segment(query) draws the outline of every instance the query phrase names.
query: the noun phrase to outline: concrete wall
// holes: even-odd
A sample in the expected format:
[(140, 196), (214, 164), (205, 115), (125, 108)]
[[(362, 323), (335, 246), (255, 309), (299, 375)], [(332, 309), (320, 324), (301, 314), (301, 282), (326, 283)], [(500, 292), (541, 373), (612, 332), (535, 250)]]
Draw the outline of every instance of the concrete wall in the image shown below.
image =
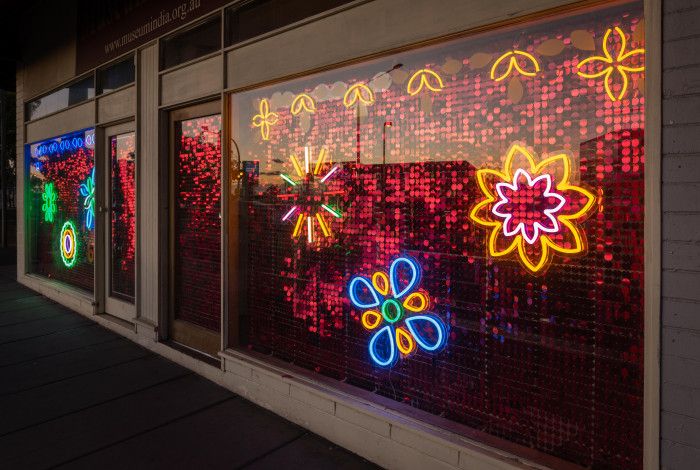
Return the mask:
[(662, 304), (661, 433), (661, 464), (666, 470), (700, 468), (700, 53), (700, 0), (665, 0), (664, 5), (663, 44), (663, 148), (662, 207), (663, 213)]

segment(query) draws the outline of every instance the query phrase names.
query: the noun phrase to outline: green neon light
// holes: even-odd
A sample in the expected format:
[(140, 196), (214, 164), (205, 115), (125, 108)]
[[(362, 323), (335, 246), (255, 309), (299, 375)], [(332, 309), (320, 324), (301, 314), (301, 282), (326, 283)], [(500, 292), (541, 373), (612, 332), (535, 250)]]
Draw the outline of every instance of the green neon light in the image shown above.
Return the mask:
[(280, 174), (280, 177), (288, 183), (293, 186), (296, 186), (297, 183), (288, 176), (289, 175), (284, 174)]
[(57, 207), (56, 203), (58, 196), (53, 182), (49, 182), (44, 184), (44, 190), (42, 194), (42, 199), (44, 202), (41, 209), (44, 213), (44, 221), (53, 223), (54, 219), (54, 215), (57, 211)]
[(63, 224), (59, 240), (59, 248), (64, 265), (69, 268), (72, 268), (75, 264), (77, 260), (77, 255), (78, 245), (75, 226), (72, 221), (67, 221)]
[(325, 204), (320, 205), (327, 211), (337, 218), (341, 218), (342, 217), (342, 213), (339, 211)]
[[(403, 310), (399, 302), (394, 299), (388, 299), (384, 301), (381, 307), (381, 311), (382, 315), (386, 321), (390, 323), (394, 323), (401, 319), (403, 315)], [(393, 316), (390, 316), (390, 310), (393, 310)]]

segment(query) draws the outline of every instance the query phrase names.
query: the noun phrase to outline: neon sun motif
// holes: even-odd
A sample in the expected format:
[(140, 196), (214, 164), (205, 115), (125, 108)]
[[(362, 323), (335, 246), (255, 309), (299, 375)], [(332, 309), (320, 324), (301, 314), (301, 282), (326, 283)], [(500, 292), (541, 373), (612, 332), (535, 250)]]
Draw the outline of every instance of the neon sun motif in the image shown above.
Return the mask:
[(42, 194), (42, 199), (44, 202), (41, 209), (44, 213), (44, 221), (53, 223), (54, 219), (54, 216), (57, 211), (57, 207), (56, 202), (58, 196), (53, 182), (49, 182), (44, 185), (44, 190)]
[[(400, 357), (408, 357), (419, 347), (426, 352), (437, 353), (445, 346), (447, 338), (447, 330), (443, 321), (436, 314), (426, 311), (429, 307), (429, 296), (425, 291), (417, 289), (421, 278), (421, 268), (413, 258), (402, 256), (392, 261), (388, 274), (382, 271), (375, 272), (371, 277), (356, 276), (351, 279), (348, 288), (349, 298), (354, 307), (365, 310), (361, 317), (362, 326), (369, 331), (376, 330), (369, 342), (368, 349), (372, 362), (381, 367), (392, 367)], [(387, 323), (380, 328), (382, 322)]]
[[(628, 59), (637, 55), (644, 55), (646, 51), (642, 48), (626, 51), (627, 47), (627, 40), (625, 34), (618, 26), (613, 29), (608, 29), (605, 34), (603, 40), (603, 48), (604, 56), (591, 56), (578, 63), (578, 75), (584, 78), (592, 79), (604, 76), (604, 86), (607, 96), (614, 102), (624, 99), (629, 83), (628, 73), (637, 73), (645, 71), (645, 65), (637, 66), (625, 65)], [(619, 38), (620, 46), (616, 57), (614, 58), (610, 51), (609, 44), (609, 40), (613, 32)], [(617, 95), (612, 90), (612, 77), (615, 70), (622, 79), (622, 87)], [(582, 68), (586, 69), (592, 65), (597, 65), (600, 70), (589, 72), (582, 71)]]
[(553, 155), (536, 164), (533, 154), (520, 144), (513, 144), (507, 154), (503, 171), (483, 169), (477, 171), (478, 184), (485, 198), (472, 209), (469, 217), (477, 224), (491, 229), (488, 239), (488, 253), (494, 257), (504, 257), (516, 252), (522, 265), (533, 274), (543, 272), (549, 265), (555, 252), (561, 255), (576, 255), (586, 251), (585, 234), (574, 224), (586, 218), (595, 201), (594, 195), (581, 187), (570, 184), (570, 157), (564, 153)]
[(316, 182), (316, 178), (320, 173), (326, 159), (327, 153), (325, 148), (321, 149), (314, 167), (311, 172), (311, 159), (309, 147), (304, 147), (304, 165), (303, 169), (295, 154), (290, 156), (290, 160), (299, 179), (296, 180), (281, 172), (280, 177), (295, 190), (292, 194), (281, 194), (279, 198), (286, 198), (293, 197), (297, 200), (307, 200), (306, 211), (301, 204), (295, 204), (288, 210), (282, 218), (283, 222), (289, 221), (293, 214), (298, 213), (291, 238), (297, 238), (302, 232), (305, 224), (307, 233), (307, 242), (311, 244), (314, 240), (314, 226), (316, 221), (325, 238), (329, 238), (331, 234), (330, 223), (324, 218), (324, 214), (319, 210), (312, 214), (313, 209), (317, 206), (330, 214), (335, 218), (342, 218), (342, 212), (326, 203), (316, 202), (328, 196), (339, 193), (327, 191), (326, 182), (333, 177), (339, 169), (339, 165), (333, 165), (326, 174)]
[(71, 221), (66, 221), (62, 227), (59, 241), (62, 260), (66, 267), (71, 268), (75, 265), (77, 258), (76, 254), (77, 250), (77, 243), (75, 227)]
[(79, 187), (80, 194), (84, 199), (83, 206), (86, 211), (86, 216), (85, 223), (86, 229), (91, 230), (94, 228), (94, 213), (95, 191), (95, 170), (94, 166), (90, 174), (86, 179)]

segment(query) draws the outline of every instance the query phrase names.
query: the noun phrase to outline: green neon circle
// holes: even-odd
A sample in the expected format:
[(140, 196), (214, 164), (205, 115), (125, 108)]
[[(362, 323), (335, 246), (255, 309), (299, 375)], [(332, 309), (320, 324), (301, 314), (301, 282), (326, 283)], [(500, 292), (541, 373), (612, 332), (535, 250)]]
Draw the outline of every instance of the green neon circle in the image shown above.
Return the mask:
[[(72, 268), (75, 264), (77, 260), (77, 249), (78, 251), (77, 233), (74, 225), (72, 221), (68, 221), (63, 224), (60, 234), (59, 241), (59, 248), (64, 265), (69, 268)], [(72, 251), (70, 252), (66, 252), (65, 247), (64, 238), (71, 235)]]
[[(399, 302), (393, 299), (386, 299), (382, 305), (381, 310), (382, 315), (385, 320), (390, 323), (394, 323), (401, 319), (403, 315), (403, 309)], [(389, 305), (394, 305), (393, 310), (395, 314), (393, 318), (389, 316), (388, 312), (389, 308)]]

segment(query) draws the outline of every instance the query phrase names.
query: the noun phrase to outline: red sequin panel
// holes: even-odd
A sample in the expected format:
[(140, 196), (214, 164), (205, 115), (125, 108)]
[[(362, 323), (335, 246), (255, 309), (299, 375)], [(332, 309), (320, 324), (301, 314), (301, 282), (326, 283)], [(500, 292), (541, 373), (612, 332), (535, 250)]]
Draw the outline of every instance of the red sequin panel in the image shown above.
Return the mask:
[[(241, 243), (240, 308), (228, 314), (239, 321), (243, 345), (480, 431), (493, 444), (493, 436), (590, 468), (640, 468), (642, 451), (643, 344), (644, 54), (642, 11), (640, 4), (625, 4), (473, 36), (234, 95), (231, 101), (232, 137), (240, 150), (243, 174), (240, 220), (233, 221)], [(352, 305), (348, 291), (352, 278), (386, 270), (399, 255), (415, 258), (422, 272), (419, 288), (429, 297), (426, 309), (447, 325), (445, 348), (432, 352), (421, 346), (400, 355), (389, 367), (379, 367), (369, 344), (379, 328), (362, 322), (365, 310)], [(382, 328), (391, 321), (377, 313)], [(409, 339), (403, 338), (404, 351), (412, 348)]]
[(175, 237), (174, 270), (174, 301), (175, 317), (215, 331), (220, 330), (220, 241), (221, 233), (219, 213), (220, 209), (221, 131), (221, 115), (215, 115), (176, 122), (175, 139), (175, 199), (174, 222)]
[[(81, 184), (88, 188), (87, 181), (92, 175), (94, 163), (94, 130), (87, 130), (66, 135), (26, 146), (26, 157), (29, 163), (27, 218), (27, 241), (29, 249), (29, 271), (92, 292), (94, 280), (94, 229), (88, 224), (89, 198), (86, 205), (86, 197), (81, 194)], [(75, 262), (67, 267), (61, 256), (61, 233), (65, 222), (71, 222), (75, 230), (75, 241), (71, 240), (75, 251), (68, 263)]]
[(112, 168), (111, 179), (111, 262), (110, 288), (112, 296), (119, 297), (133, 302), (135, 287), (135, 169), (135, 134), (132, 132), (110, 137), (110, 150)]

